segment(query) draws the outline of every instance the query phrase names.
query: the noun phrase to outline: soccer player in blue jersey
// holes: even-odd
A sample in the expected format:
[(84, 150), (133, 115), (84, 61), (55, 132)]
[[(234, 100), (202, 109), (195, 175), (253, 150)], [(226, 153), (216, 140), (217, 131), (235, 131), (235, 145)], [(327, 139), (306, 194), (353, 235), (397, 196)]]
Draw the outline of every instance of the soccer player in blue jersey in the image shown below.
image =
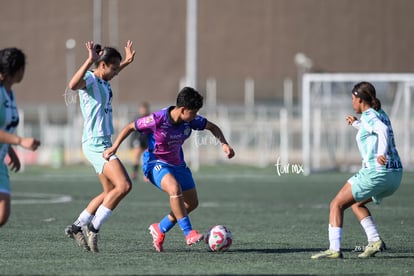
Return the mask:
[(149, 228), (156, 251), (162, 252), (165, 235), (177, 222), (183, 232), (188, 246), (192, 245), (205, 238), (197, 230), (193, 230), (188, 214), (198, 206), (198, 197), (191, 171), (186, 165), (182, 148), (183, 143), (191, 134), (192, 130), (209, 130), (220, 141), (224, 152), (228, 158), (232, 158), (235, 154), (233, 149), (228, 143), (219, 127), (202, 116), (196, 114), (203, 105), (203, 97), (194, 89), (190, 87), (185, 87), (178, 94), (175, 106), (171, 106), (134, 121), (127, 125), (120, 133), (111, 147), (104, 151), (104, 157), (110, 159), (116, 152), (123, 140), (135, 130), (148, 135), (148, 148), (144, 154), (143, 170), (146, 177), (157, 187), (168, 194), (171, 212), (164, 216), (159, 223), (152, 224)]
[[(92, 42), (87, 42), (86, 45), (89, 55), (84, 63), (73, 76), (69, 84), (70, 89), (79, 91), (80, 104), (84, 122), (82, 141), (83, 153), (95, 169), (104, 191), (93, 198), (72, 225), (68, 226), (65, 230), (67, 236), (77, 241), (80, 246), (89, 251), (98, 252), (97, 240), (99, 231), (103, 223), (107, 221), (118, 204), (131, 190), (131, 181), (124, 166), (115, 154), (107, 160), (102, 157), (103, 151), (112, 145), (111, 136), (114, 131), (112, 116), (112, 91), (109, 81), (134, 60), (135, 53), (132, 49), (132, 42), (128, 40), (125, 50), (126, 55), (124, 60), (119, 52), (111, 47), (105, 47), (101, 49), (100, 45), (96, 45)], [(88, 70), (94, 63), (96, 68), (92, 71)]]
[(376, 97), (376, 91), (373, 85), (367, 82), (362, 82), (355, 85), (352, 91), (352, 103), (354, 111), (362, 116), (358, 119), (351, 115), (346, 118), (347, 123), (358, 129), (356, 137), (358, 148), (362, 158), (362, 168), (353, 176), (347, 182), (330, 203), (329, 226), (329, 235), (330, 247), (325, 251), (312, 255), (312, 259), (327, 258), (335, 259), (342, 258), (341, 245), (344, 210), (350, 207), (366, 233), (368, 244), (358, 258), (368, 258), (385, 249), (385, 245), (378, 232), (370, 212), (366, 206), (368, 202), (380, 203), (382, 198), (392, 195), (399, 188), (402, 177), (403, 169), (395, 144), (393, 131), (389, 117), (381, 108), (381, 103)]
[(25, 55), (20, 49), (14, 48), (5, 48), (0, 50), (0, 139), (0, 160), (3, 160), (0, 164), (0, 227), (6, 223), (10, 215), (10, 207), (11, 193), (9, 176), (7, 167), (4, 161), (7, 154), (10, 159), (9, 164), (12, 171), (19, 172), (21, 164), (18, 157), (11, 145), (18, 145), (26, 149), (33, 151), (37, 149), (40, 144), (39, 140), (29, 137), (18, 137), (14, 132), (19, 123), (19, 116), (14, 93), (12, 86), (17, 83), (21, 82), (23, 78), (25, 69)]

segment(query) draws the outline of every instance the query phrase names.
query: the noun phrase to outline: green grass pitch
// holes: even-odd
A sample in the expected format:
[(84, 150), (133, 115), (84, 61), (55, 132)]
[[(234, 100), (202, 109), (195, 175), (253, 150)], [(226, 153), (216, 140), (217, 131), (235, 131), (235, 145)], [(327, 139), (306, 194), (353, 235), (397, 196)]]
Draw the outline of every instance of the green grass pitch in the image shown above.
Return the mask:
[(384, 200), (380, 206), (370, 205), (370, 209), (388, 249), (373, 258), (361, 260), (353, 250), (356, 246), (366, 244), (366, 237), (350, 209), (346, 211), (342, 245), (345, 259), (337, 260), (311, 260), (310, 255), (328, 247), (327, 237), (329, 202), (351, 174), (347, 173), (328, 173), (305, 176), (292, 173), (279, 176), (274, 167), (263, 169), (223, 165), (215, 167), (204, 167), (194, 175), (201, 205), (191, 215), (193, 227), (203, 232), (215, 224), (225, 224), (233, 233), (233, 243), (229, 251), (222, 253), (208, 252), (204, 242), (188, 248), (181, 231), (177, 226), (167, 235), (164, 245), (165, 252), (159, 253), (152, 248), (152, 241), (147, 229), (150, 224), (160, 219), (169, 211), (167, 195), (159, 191), (151, 184), (138, 181), (131, 192), (121, 203), (101, 230), (99, 243), (100, 253), (83, 252), (75, 243), (64, 235), (64, 227), (73, 221), (92, 197), (101, 191), (101, 187), (91, 167), (87, 166), (56, 169), (29, 167), (22, 173), (11, 173), (13, 195), (11, 217), (6, 225), (0, 229), (0, 275), (213, 275), (414, 275), (414, 227), (413, 204), (414, 186), (412, 182), (414, 174), (405, 172), (401, 187), (394, 195)]

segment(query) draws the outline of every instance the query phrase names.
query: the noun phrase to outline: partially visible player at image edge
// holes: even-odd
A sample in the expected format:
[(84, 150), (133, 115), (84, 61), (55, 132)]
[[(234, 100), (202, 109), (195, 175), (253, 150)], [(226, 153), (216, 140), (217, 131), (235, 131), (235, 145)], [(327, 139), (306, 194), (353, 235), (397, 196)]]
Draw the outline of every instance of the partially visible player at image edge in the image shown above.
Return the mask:
[(399, 187), (402, 179), (403, 169), (398, 152), (395, 145), (394, 135), (389, 117), (381, 108), (381, 103), (376, 97), (376, 90), (370, 82), (360, 82), (353, 87), (352, 94), (352, 103), (354, 111), (361, 115), (360, 120), (351, 115), (346, 117), (347, 123), (358, 129), (356, 137), (358, 148), (362, 158), (362, 168), (348, 180), (330, 203), (329, 224), (328, 232), (330, 245), (328, 250), (312, 255), (312, 259), (328, 258), (335, 259), (344, 257), (341, 251), (342, 230), (345, 210), (350, 207), (360, 223), (366, 234), (368, 243), (363, 252), (357, 256), (363, 258), (373, 257), (377, 253), (385, 249), (385, 244), (379, 234), (371, 214), (366, 204), (372, 201), (378, 205), (383, 198), (392, 195)]
[(8, 164), (10, 167), (11, 171), (17, 172), (21, 169), (21, 164), (18, 156), (11, 145), (17, 145), (29, 150), (35, 151), (41, 143), (37, 139), (30, 137), (21, 137), (13, 133), (19, 124), (19, 116), (14, 93), (12, 86), (22, 81), (24, 76), (26, 62), (26, 58), (23, 52), (19, 49), (13, 47), (11, 48), (5, 48), (0, 50), (0, 137), (0, 158), (2, 161), (0, 164), (0, 227), (6, 224), (10, 215), (11, 203), (11, 193), (10, 182), (7, 165), (3, 162), (8, 154), (10, 160)]
[(190, 87), (184, 87), (178, 94), (175, 106), (168, 107), (132, 122), (122, 129), (112, 147), (104, 151), (104, 157), (108, 159), (116, 153), (123, 140), (133, 131), (138, 131), (149, 135), (148, 148), (144, 154), (143, 170), (146, 177), (157, 187), (169, 195), (171, 212), (163, 217), (160, 222), (150, 225), (149, 230), (153, 238), (153, 244), (157, 252), (163, 251), (163, 244), (166, 233), (178, 223), (185, 237), (187, 245), (193, 245), (205, 237), (196, 230), (193, 230), (188, 214), (198, 206), (198, 198), (194, 180), (192, 174), (185, 161), (182, 146), (185, 140), (190, 137), (192, 130), (208, 130), (220, 141), (225, 154), (229, 159), (235, 156), (234, 150), (229, 145), (219, 127), (202, 116), (197, 114), (203, 104), (203, 97), (194, 89)]
[[(93, 166), (102, 185), (103, 192), (93, 198), (72, 225), (67, 226), (65, 230), (66, 235), (74, 240), (87, 251), (98, 252), (98, 234), (101, 227), (109, 218), (114, 210), (120, 202), (131, 190), (131, 181), (123, 164), (115, 155), (107, 160), (102, 157), (103, 151), (112, 145), (111, 136), (114, 132), (112, 117), (112, 91), (109, 81), (134, 60), (135, 53), (132, 49), (132, 42), (128, 41), (125, 47), (125, 60), (115, 48), (109, 47), (102, 48), (90, 41), (85, 44), (89, 54), (87, 59), (74, 75), (69, 84), (70, 89), (79, 91), (80, 104), (84, 122), (82, 141), (82, 147), (84, 155)], [(94, 63), (96, 68), (92, 71), (88, 70)]]

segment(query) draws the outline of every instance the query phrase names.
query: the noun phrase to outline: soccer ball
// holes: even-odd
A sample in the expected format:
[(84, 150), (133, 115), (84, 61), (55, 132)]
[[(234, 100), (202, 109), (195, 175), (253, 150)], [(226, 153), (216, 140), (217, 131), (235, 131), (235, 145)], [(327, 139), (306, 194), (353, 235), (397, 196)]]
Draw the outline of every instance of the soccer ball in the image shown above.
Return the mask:
[(223, 252), (225, 251), (231, 246), (232, 242), (232, 235), (229, 229), (226, 227), (222, 225), (216, 225), (209, 229), (206, 235), (205, 241), (207, 245), (209, 250), (215, 252)]

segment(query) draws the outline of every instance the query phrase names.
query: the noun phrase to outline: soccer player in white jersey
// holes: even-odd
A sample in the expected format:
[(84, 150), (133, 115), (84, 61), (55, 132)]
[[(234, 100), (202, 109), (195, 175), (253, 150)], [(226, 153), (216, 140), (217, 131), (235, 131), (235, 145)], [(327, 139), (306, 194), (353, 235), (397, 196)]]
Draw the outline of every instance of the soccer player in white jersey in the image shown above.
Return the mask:
[[(105, 47), (101, 49), (100, 45), (96, 45), (92, 42), (87, 42), (86, 45), (89, 55), (84, 63), (73, 76), (68, 87), (73, 90), (79, 90), (80, 104), (84, 122), (82, 141), (83, 153), (95, 169), (104, 191), (93, 198), (72, 225), (66, 227), (65, 232), (67, 236), (75, 240), (82, 247), (88, 251), (98, 252), (97, 240), (99, 231), (102, 225), (110, 216), (118, 204), (131, 190), (131, 181), (124, 166), (116, 156), (106, 161), (102, 156), (103, 151), (112, 146), (111, 136), (114, 132), (112, 117), (112, 92), (109, 81), (134, 60), (135, 53), (132, 49), (132, 42), (128, 40), (125, 50), (126, 55), (124, 60), (119, 52), (111, 47)], [(95, 63), (95, 70), (91, 71), (88, 69)]]
[(358, 129), (356, 137), (358, 148), (362, 158), (362, 168), (353, 176), (347, 182), (330, 203), (329, 226), (329, 237), (330, 247), (325, 251), (312, 255), (312, 259), (327, 258), (335, 259), (344, 257), (341, 251), (342, 228), (345, 209), (350, 207), (359, 221), (367, 236), (368, 244), (358, 258), (368, 258), (385, 249), (385, 245), (379, 234), (370, 212), (366, 206), (368, 202), (380, 203), (382, 198), (392, 195), (400, 186), (403, 170), (394, 139), (394, 135), (389, 117), (381, 108), (381, 103), (376, 97), (376, 91), (373, 85), (367, 82), (360, 82), (353, 87), (352, 94), (352, 103), (354, 111), (361, 115), (360, 120), (350, 115), (346, 117), (347, 123)]
[(21, 164), (18, 157), (11, 145), (18, 145), (33, 151), (37, 149), (40, 144), (39, 140), (29, 137), (20, 137), (14, 134), (14, 132), (19, 122), (19, 116), (14, 93), (12, 89), (13, 85), (22, 81), (25, 69), (25, 55), (20, 49), (14, 48), (6, 48), (0, 50), (0, 158), (2, 161), (0, 164), (0, 227), (6, 223), (10, 214), (10, 207), (11, 193), (9, 176), (7, 167), (4, 160), (7, 154), (10, 159), (9, 164), (12, 171), (19, 172)]

